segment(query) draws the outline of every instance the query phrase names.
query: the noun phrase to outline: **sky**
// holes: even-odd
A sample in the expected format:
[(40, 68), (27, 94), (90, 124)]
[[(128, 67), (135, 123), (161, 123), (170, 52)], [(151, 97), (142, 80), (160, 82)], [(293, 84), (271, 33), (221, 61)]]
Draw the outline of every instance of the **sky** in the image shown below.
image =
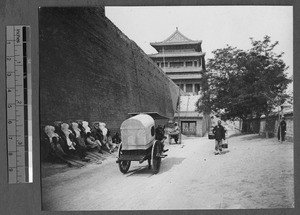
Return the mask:
[(293, 74), (293, 6), (143, 6), (133, 6), (131, 7), (106, 7), (105, 10), (106, 15), (122, 32), (139, 45), (146, 54), (152, 54), (157, 52), (150, 44), (150, 42), (160, 42), (164, 40), (174, 33), (177, 27), (181, 33), (190, 39), (195, 40), (202, 40), (202, 51), (206, 53), (205, 59), (213, 58), (212, 50), (221, 48), (225, 48), (227, 44), (234, 47), (245, 50), (249, 49), (251, 46), (250, 36), (255, 40), (262, 40), (265, 35), (271, 36), (271, 42), (279, 41), (279, 44), (274, 51), (278, 53), (284, 52), (283, 60), (289, 68), (286, 73), (290, 76)]

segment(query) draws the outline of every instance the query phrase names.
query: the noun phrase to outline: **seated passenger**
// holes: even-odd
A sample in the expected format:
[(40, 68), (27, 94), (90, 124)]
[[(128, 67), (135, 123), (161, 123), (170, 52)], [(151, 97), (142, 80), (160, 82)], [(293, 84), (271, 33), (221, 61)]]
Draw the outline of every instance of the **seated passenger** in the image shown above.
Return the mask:
[(82, 122), (80, 123), (78, 123), (78, 129), (80, 130), (80, 134), (83, 139), (84, 139), (85, 143), (86, 143), (85, 139), (86, 141), (86, 134), (85, 129), (82, 124)]
[[(89, 149), (91, 149), (98, 148), (99, 153), (102, 153), (101, 148), (99, 149), (101, 150), (99, 150), (98, 146), (100, 145), (100, 147), (101, 147), (101, 144), (99, 140), (97, 140), (97, 143), (93, 143), (96, 141), (91, 135), (91, 131), (88, 125), (88, 122), (86, 121), (82, 121), (81, 124), (77, 124), (79, 125), (79, 129), (81, 130), (81, 136), (83, 137), (86, 144)], [(89, 134), (89, 137), (86, 135)], [(93, 139), (95, 140), (92, 140)], [(99, 141), (99, 144), (98, 143)]]
[(64, 122), (61, 126), (61, 130), (62, 130), (64, 134), (62, 138), (64, 141), (66, 147), (68, 151), (67, 153), (70, 154), (68, 153), (72, 154), (77, 153), (82, 161), (87, 162), (91, 159), (89, 159), (85, 158), (86, 154), (85, 155), (85, 150), (80, 144), (76, 144), (76, 138), (72, 132), (73, 131), (69, 130), (69, 125), (65, 123)]
[(70, 140), (74, 138), (70, 138), (70, 135), (73, 135), (71, 130), (69, 130), (69, 125), (66, 123), (62, 123), (61, 126), (62, 136), (61, 136), (64, 141), (64, 145), (63, 147), (64, 151), (69, 152), (75, 151), (76, 150), (75, 148), (76, 144), (75, 141)]
[(46, 127), (45, 125), (45, 132), (48, 137), (48, 138), (50, 145), (50, 154), (52, 157), (57, 158), (64, 162), (70, 166), (72, 166), (72, 164), (68, 161), (65, 159), (66, 154), (63, 150), (62, 147), (59, 142), (60, 138), (58, 134), (54, 132), (56, 131), (55, 130), (54, 126), (47, 125)]
[(90, 148), (97, 148), (99, 153), (103, 154), (101, 153), (103, 153), (101, 147), (102, 146), (100, 141), (95, 139), (91, 134), (91, 132), (88, 132), (86, 135), (86, 141), (88, 146), (90, 146)]
[(112, 143), (112, 139), (110, 133), (110, 131), (106, 128), (106, 124), (101, 122), (99, 124), (100, 131), (101, 129), (103, 136), (103, 142), (106, 147), (109, 151), (109, 153), (112, 153), (116, 147), (116, 145)]
[(74, 137), (75, 135), (75, 140), (76, 144), (79, 144), (82, 148), (83, 149), (87, 149), (87, 145), (85, 143), (84, 136), (83, 138), (82, 131), (79, 129), (78, 124), (79, 123), (73, 122), (70, 124), (72, 125), (71, 132), (72, 130)]
[(95, 139), (91, 134), (91, 130), (89, 126), (87, 121), (80, 121), (82, 122), (78, 123), (78, 127), (80, 130), (81, 137), (83, 137), (85, 143), (88, 149), (97, 149), (99, 153), (103, 153), (101, 147), (102, 146), (100, 141)]
[(61, 124), (64, 122), (60, 121), (55, 121), (54, 123), (55, 133), (57, 133), (60, 137), (64, 134), (61, 129)]
[(106, 133), (107, 138), (107, 142), (110, 148), (110, 151), (111, 153), (114, 152), (115, 149), (119, 147), (118, 146), (115, 142), (114, 144), (111, 136), (110, 131), (111, 130), (107, 129), (107, 135)]
[(102, 131), (99, 127), (99, 122), (95, 122), (97, 123), (94, 123), (94, 125), (91, 131), (91, 135), (96, 139), (94, 140), (99, 140), (101, 144), (101, 146), (104, 146), (103, 139), (103, 135)]
[(91, 130), (89, 126), (88, 127), (88, 122), (86, 121), (82, 121), (82, 126), (84, 130), (84, 131), (86, 134), (90, 132), (91, 132)]

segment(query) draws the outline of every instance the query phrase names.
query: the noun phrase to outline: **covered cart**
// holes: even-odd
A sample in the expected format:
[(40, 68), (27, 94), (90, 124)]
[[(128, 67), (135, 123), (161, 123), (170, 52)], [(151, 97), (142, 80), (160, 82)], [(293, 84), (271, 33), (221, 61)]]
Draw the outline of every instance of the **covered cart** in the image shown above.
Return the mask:
[(122, 173), (126, 173), (130, 167), (131, 161), (138, 161), (141, 163), (147, 160), (149, 168), (152, 168), (153, 172), (156, 173), (158, 172), (161, 164), (161, 160), (164, 156), (162, 154), (163, 148), (162, 146), (163, 142), (155, 139), (155, 122), (153, 118), (149, 114), (141, 113), (134, 116), (130, 118), (125, 120), (121, 125), (121, 137), (122, 141), (118, 150), (117, 162)]

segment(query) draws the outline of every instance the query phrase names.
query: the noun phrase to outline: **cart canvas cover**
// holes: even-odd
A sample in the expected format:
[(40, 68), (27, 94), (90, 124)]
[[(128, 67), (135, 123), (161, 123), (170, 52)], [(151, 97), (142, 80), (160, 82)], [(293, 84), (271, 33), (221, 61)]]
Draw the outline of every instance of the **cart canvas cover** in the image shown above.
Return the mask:
[(154, 125), (154, 119), (150, 116), (146, 114), (139, 114), (126, 120), (121, 124), (121, 126), (120, 131), (121, 129), (122, 149), (125, 150), (134, 150), (139, 149), (144, 150), (150, 147), (153, 143), (155, 138)]

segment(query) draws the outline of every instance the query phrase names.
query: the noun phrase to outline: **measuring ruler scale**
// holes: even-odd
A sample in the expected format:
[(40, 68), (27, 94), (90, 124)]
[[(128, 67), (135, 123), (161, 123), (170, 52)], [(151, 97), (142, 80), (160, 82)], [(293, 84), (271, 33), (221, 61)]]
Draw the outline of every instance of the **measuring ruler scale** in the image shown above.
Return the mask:
[(7, 140), (8, 162), (8, 183), (21, 183), (32, 182), (33, 178), (32, 173), (32, 108), (31, 69), (31, 61), (30, 26), (6, 26), (6, 85), (7, 125)]

